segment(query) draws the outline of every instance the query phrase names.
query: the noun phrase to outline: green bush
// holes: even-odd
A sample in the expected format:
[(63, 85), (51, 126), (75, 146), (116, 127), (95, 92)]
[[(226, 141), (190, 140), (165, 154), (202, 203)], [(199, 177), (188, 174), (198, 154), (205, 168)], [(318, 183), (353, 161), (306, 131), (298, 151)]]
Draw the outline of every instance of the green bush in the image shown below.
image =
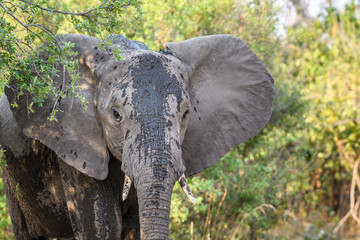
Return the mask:
[[(0, 177), (0, 239), (6, 240), (14, 238), (13, 237), (11, 225), (11, 220), (8, 212), (7, 209), (6, 194), (5, 196), (4, 189), (3, 181)], [(0, 150), (0, 160), (2, 154)]]

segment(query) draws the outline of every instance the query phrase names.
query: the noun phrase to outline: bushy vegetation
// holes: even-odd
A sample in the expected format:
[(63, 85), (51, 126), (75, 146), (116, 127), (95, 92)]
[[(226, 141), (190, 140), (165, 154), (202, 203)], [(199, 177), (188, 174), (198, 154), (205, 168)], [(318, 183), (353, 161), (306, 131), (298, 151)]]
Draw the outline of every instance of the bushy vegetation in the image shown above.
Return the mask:
[[(175, 188), (172, 212), (171, 232), (173, 239), (261, 239), (281, 236), (286, 239), (298, 236), (308, 239), (342, 238), (347, 237), (337, 231), (343, 226), (343, 233), (350, 230), (359, 215), (358, 202), (359, 179), (357, 165), (359, 161), (359, 103), (359, 52), (353, 50), (359, 48), (359, 20), (356, 16), (355, 4), (349, 4), (341, 14), (331, 7), (307, 25), (300, 24), (288, 29), (286, 39), (279, 39), (274, 32), (280, 7), (272, 0), (237, 2), (225, 1), (198, 0), (190, 4), (186, 1), (159, 1), (155, 3), (165, 7), (160, 9), (154, 4), (145, 2), (144, 11), (146, 19), (143, 24), (143, 30), (140, 39), (148, 43), (155, 49), (161, 47), (166, 41), (177, 41), (204, 34), (225, 33), (232, 34), (245, 40), (265, 63), (276, 80), (277, 95), (275, 100), (272, 118), (266, 129), (259, 135), (250, 141), (235, 148), (217, 164), (191, 180), (191, 186), (197, 194), (199, 205), (193, 206), (185, 201), (179, 188)], [(347, 224), (342, 225), (346, 219)]]
[[(304, 120), (304, 131), (300, 132), (305, 138), (308, 146), (306, 150), (309, 154), (308, 165), (308, 175), (302, 182), (302, 186), (299, 190), (304, 193), (300, 200), (305, 202), (304, 207), (298, 210), (304, 214), (319, 209), (330, 217), (336, 215), (333, 219), (335, 222), (347, 215), (350, 208), (353, 212), (352, 219), (357, 221), (359, 199), (358, 192), (360, 185), (358, 174), (358, 166), (360, 159), (359, 145), (360, 141), (359, 114), (360, 108), (359, 89), (360, 85), (359, 72), (359, 52), (355, 50), (360, 46), (359, 32), (360, 22), (356, 15), (356, 8), (354, 3), (346, 6), (345, 12), (338, 13), (335, 9), (328, 8), (325, 14), (316, 18), (311, 26), (300, 26), (290, 29), (288, 36), (288, 46), (284, 54), (283, 62), (288, 64), (283, 66), (283, 72), (288, 71), (289, 80), (296, 82), (298, 87), (301, 86), (301, 101), (306, 102), (306, 112)], [(333, 230), (337, 231), (342, 222)]]
[[(131, 27), (133, 22), (142, 14), (138, 1), (134, 0), (120, 1), (101, 0), (85, 5), (80, 0), (73, 3), (69, 1), (60, 2), (56, 1), (35, 0), (35, 1), (17, 0), (13, 1), (0, 1), (0, 60), (0, 89), (3, 89), (9, 79), (16, 78), (16, 94), (19, 98), (25, 91), (31, 95), (28, 105), (28, 111), (33, 112), (32, 107), (34, 103), (41, 107), (46, 98), (53, 98), (55, 103), (62, 98), (74, 95), (86, 106), (86, 101), (79, 92), (78, 80), (79, 76), (77, 63), (74, 59), (75, 52), (71, 50), (72, 44), (61, 41), (61, 33), (74, 32), (98, 37), (103, 40), (101, 45), (108, 45), (103, 35), (122, 31)], [(63, 84), (59, 90), (53, 85), (53, 77), (59, 74), (55, 66), (58, 62), (62, 64), (62, 72), (71, 76), (72, 80), (69, 84)], [(124, 19), (122, 17), (127, 7), (134, 7), (133, 14)], [(38, 47), (44, 42), (48, 42), (40, 48), (42, 52), (48, 56), (47, 60), (38, 57)], [(56, 104), (52, 110), (48, 120), (56, 120), (55, 114), (59, 111)], [(80, 5), (87, 8), (78, 11)], [(17, 106), (16, 99), (11, 104)]]
[[(287, 29), (286, 37), (280, 38), (275, 31), (279, 13), (285, 6), (279, 6), (275, 0), (252, 0), (244, 1), (222, 0), (172, 0), (150, 1), (146, 0), (141, 4), (145, 19), (136, 21), (137, 28), (126, 26), (122, 29), (116, 29), (112, 33), (122, 31), (130, 38), (146, 42), (152, 50), (159, 50), (165, 42), (178, 41), (202, 35), (227, 33), (243, 38), (264, 62), (274, 78), (277, 92), (272, 116), (268, 125), (258, 136), (235, 148), (211, 168), (189, 180), (190, 186), (198, 201), (198, 206), (188, 203), (179, 186), (175, 186), (172, 202), (171, 219), (171, 239), (292, 239), (296, 236), (305, 239), (341, 239), (358, 237), (355, 224), (359, 219), (360, 179), (358, 173), (358, 165), (360, 161), (360, 54), (360, 22), (355, 4), (349, 4), (342, 13), (331, 7), (310, 22), (298, 24)], [(9, 220), (5, 207), (5, 199), (2, 195), (0, 199), (0, 233), (5, 237), (9, 232)], [(91, 5), (81, 6), (80, 1), (64, 1), (63, 6), (58, 2), (54, 5), (47, 5), (65, 11), (69, 9), (82, 11)], [(68, 22), (63, 26), (62, 31), (73, 32), (79, 30)], [(135, 13), (125, 13), (129, 18)], [(2, 54), (8, 50), (1, 48)]]

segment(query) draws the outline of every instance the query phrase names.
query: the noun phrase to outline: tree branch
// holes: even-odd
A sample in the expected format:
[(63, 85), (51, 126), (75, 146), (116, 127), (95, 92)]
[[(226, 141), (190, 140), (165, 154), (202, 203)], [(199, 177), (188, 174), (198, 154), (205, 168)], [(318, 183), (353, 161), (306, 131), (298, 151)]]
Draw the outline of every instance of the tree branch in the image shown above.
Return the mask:
[(24, 27), (28, 29), (30, 31), (34, 33), (34, 32), (27, 28), (33, 25), (36, 25), (34, 24), (30, 24), (26, 25), (10, 12), (8, 10), (2, 3), (1, 1), (0, 4), (0, 5), (8, 15), (10, 15), (15, 21), (19, 23)]
[(20, 24), (25, 28), (31, 32), (37, 35), (37, 34), (30, 29), (28, 28), (32, 27), (36, 27), (42, 30), (48, 34), (54, 40), (58, 47), (60, 51), (62, 51), (61, 46), (61, 45), (58, 40), (59, 39), (56, 39), (53, 33), (48, 29), (44, 26), (40, 24), (26, 24), (24, 23), (15, 16), (10, 12), (8, 10), (5, 6), (2, 5), (2, 2), (0, 2), (0, 6), (4, 9), (6, 13), (10, 15), (14, 20)]
[[(113, 2), (107, 5), (98, 7), (99, 8), (93, 8), (88, 10), (84, 12), (78, 13), (68, 12), (51, 9), (43, 7), (40, 6), (34, 3), (24, 0), (20, 0), (20, 1), (25, 3), (31, 5), (35, 6), (45, 11), (51, 12), (54, 13), (58, 13), (66, 15), (80, 16), (84, 16), (89, 17), (89, 15), (88, 14), (98, 9), (103, 9), (101, 10), (107, 9), (111, 9), (114, 4)], [(120, 6), (123, 7), (127, 7), (131, 5), (131, 3), (130, 3)]]
[(355, 194), (356, 180), (358, 176), (359, 165), (360, 163), (360, 158), (355, 161), (353, 170), (351, 187), (350, 192), (350, 208), (346, 215), (340, 220), (332, 232), (337, 233), (342, 225), (346, 222), (349, 217), (352, 216), (355, 221), (359, 224), (360, 224), (360, 220), (358, 216), (356, 214), (356, 210), (358, 209), (360, 202), (359, 203), (360, 197), (355, 204)]

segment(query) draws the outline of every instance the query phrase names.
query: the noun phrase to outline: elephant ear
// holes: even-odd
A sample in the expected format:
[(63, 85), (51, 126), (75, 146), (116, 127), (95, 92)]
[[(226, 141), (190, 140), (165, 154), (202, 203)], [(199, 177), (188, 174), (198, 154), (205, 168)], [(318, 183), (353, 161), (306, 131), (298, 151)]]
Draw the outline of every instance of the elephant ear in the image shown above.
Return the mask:
[[(78, 35), (69, 34), (62, 39), (62, 41), (71, 42), (75, 44), (74, 51), (78, 52), (79, 68), (81, 75), (80, 84), (80, 92), (88, 102), (86, 110), (82, 105), (78, 99), (74, 97), (69, 97), (62, 99), (58, 99), (57, 103), (52, 99), (48, 98), (41, 107), (33, 105), (34, 113), (28, 113), (26, 104), (32, 101), (30, 94), (24, 94), (17, 101), (18, 107), (12, 109), (14, 117), (26, 136), (40, 141), (48, 147), (57, 153), (58, 156), (67, 163), (88, 176), (101, 180), (107, 178), (109, 155), (102, 134), (102, 130), (97, 116), (96, 109), (97, 102), (96, 99), (97, 77), (95, 73), (101, 71), (102, 67), (109, 61), (115, 61), (111, 50), (102, 50), (97, 46), (98, 40), (94, 38)], [(59, 71), (59, 76), (54, 79), (55, 87), (59, 89), (68, 84), (70, 80), (69, 76), (63, 76), (60, 65), (56, 67)], [(9, 101), (11, 103), (17, 98), (13, 89), (17, 89), (14, 81), (5, 91)], [(60, 110), (56, 116), (58, 122), (46, 120), (56, 104)], [(119, 40), (122, 36), (115, 38)], [(119, 41), (118, 45), (123, 41)]]
[(190, 96), (192, 108), (191, 118), (182, 146), (183, 156), (186, 166), (186, 176), (194, 175), (215, 163), (235, 146), (254, 136), (262, 130), (267, 123), (271, 114), (272, 104), (275, 94), (272, 77), (252, 50), (241, 39), (228, 35), (214, 35), (212, 36), (199, 37), (176, 43), (167, 43), (166, 47), (170, 50), (171, 54), (181, 60), (187, 67), (189, 73), (188, 92)]

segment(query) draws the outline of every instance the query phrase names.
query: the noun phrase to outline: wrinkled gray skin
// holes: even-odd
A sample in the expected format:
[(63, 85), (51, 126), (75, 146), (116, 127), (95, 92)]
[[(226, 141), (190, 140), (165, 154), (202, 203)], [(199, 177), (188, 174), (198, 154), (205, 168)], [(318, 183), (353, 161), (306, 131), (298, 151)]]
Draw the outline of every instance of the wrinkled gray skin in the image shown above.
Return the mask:
[[(196, 38), (177, 43), (168, 43), (166, 51), (150, 52), (145, 44), (129, 40), (121, 36), (112, 36), (113, 47), (103, 50), (99, 48), (97, 39), (78, 35), (68, 35), (62, 40), (73, 42), (77, 51), (82, 78), (80, 82), (81, 92), (88, 101), (88, 108), (84, 109), (76, 98), (59, 99), (56, 104), (62, 111), (57, 116), (59, 122), (48, 122), (47, 118), (55, 103), (50, 99), (45, 102), (43, 107), (34, 107), (35, 114), (27, 112), (26, 105), (31, 96), (22, 96), (17, 102), (20, 107), (11, 109), (8, 104), (15, 100), (16, 84), (6, 88), (0, 103), (1, 118), (0, 144), (7, 149), (8, 166), (5, 170), (5, 185), (16, 239), (70, 238), (87, 239), (169, 239), (169, 214), (172, 190), (174, 185), (181, 175), (191, 176), (212, 165), (234, 146), (257, 134), (266, 124), (269, 119), (274, 95), (273, 79), (256, 56), (246, 44), (239, 39), (228, 35), (219, 35)], [(133, 182), (128, 198), (122, 202), (121, 195), (125, 173)], [(57, 88), (63, 88), (69, 80), (69, 76), (62, 76), (60, 70), (60, 75), (55, 81)], [(121, 48), (122, 60), (116, 61), (112, 51)]]

